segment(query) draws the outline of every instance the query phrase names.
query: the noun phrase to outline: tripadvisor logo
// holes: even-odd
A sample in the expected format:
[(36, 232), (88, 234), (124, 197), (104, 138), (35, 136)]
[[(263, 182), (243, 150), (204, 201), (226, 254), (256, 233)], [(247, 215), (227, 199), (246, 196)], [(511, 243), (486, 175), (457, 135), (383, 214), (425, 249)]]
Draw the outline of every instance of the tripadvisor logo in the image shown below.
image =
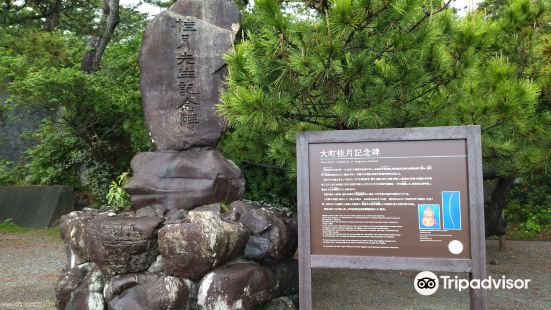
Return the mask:
[(439, 285), (439, 281), (437, 276), (433, 272), (427, 271), (423, 271), (418, 274), (415, 278), (414, 283), (415, 290), (421, 295), (428, 296), (434, 294), (438, 289)]
[(528, 289), (528, 284), (532, 279), (508, 279), (504, 276), (496, 279), (491, 276), (485, 279), (471, 279), (473, 280), (462, 279), (457, 276), (452, 277), (450, 276), (443, 276), (437, 277), (433, 272), (427, 271), (418, 273), (414, 280), (414, 287), (417, 292), (422, 295), (427, 296), (434, 294), (438, 289), (440, 285), (440, 280), (442, 283), (443, 289), (455, 289), (459, 291), (470, 289)]

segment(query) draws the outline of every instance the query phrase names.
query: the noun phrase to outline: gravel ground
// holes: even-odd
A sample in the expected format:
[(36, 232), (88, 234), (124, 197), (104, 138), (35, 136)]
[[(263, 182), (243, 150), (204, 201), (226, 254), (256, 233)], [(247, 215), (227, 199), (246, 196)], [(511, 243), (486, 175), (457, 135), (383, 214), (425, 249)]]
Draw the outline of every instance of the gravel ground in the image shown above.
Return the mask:
[(0, 309), (55, 309), (54, 287), (58, 276), (65, 264), (65, 250), (62, 240), (53, 236), (34, 233), (28, 233), (12, 234), (0, 233)]
[[(313, 273), (313, 296), (315, 310), (402, 309), (468, 309), (469, 299), (468, 293), (441, 289), (432, 296), (425, 297), (417, 294), (413, 288), (414, 272), (403, 272), (317, 269)], [(18, 234), (10, 234), (0, 233), (0, 309), (54, 309), (54, 288), (57, 277), (65, 263), (65, 251), (62, 241), (57, 238), (36, 233)], [(498, 278), (504, 275), (510, 278), (527, 278), (532, 280), (528, 290), (492, 290), (488, 292), (489, 309), (551, 309), (551, 242), (533, 241), (508, 241), (506, 252), (497, 252), (497, 242), (490, 239), (487, 243), (488, 253), (488, 274)]]
[[(376, 271), (360, 270), (322, 270), (318, 269), (313, 271), (313, 295), (314, 309), (318, 310), (397, 309), (469, 309), (469, 291), (446, 290), (440, 289), (432, 296), (421, 296), (414, 290), (413, 281), (417, 272)], [(498, 243), (494, 240), (487, 240), (487, 275), (500, 279), (504, 274), (507, 278), (516, 279), (531, 279), (527, 290), (488, 290), (488, 309), (511, 310), (532, 309), (551, 310), (551, 242), (541, 241), (507, 241), (507, 249), (503, 252), (497, 252)], [(458, 275), (462, 278), (468, 279), (468, 274), (459, 274), (449, 273), (451, 277)], [(446, 273), (435, 273), (440, 276)]]

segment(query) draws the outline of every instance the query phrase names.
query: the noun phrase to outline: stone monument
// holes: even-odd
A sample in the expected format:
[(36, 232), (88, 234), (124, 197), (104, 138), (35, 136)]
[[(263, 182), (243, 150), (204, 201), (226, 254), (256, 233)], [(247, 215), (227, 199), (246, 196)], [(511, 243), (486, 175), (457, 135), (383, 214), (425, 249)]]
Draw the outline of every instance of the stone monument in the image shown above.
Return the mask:
[(244, 193), (244, 179), (238, 167), (221, 156), (215, 148), (226, 127), (226, 122), (216, 114), (215, 106), (218, 102), (227, 70), (222, 55), (231, 48), (239, 25), (240, 11), (232, 0), (189, 0), (177, 2), (165, 12), (160, 14), (150, 22), (145, 32), (140, 55), (142, 100), (145, 118), (156, 152), (139, 153), (132, 161), (133, 177), (126, 188), (136, 209), (152, 204), (160, 204), (169, 209), (190, 209), (196, 206), (217, 202), (229, 203), (242, 197)]
[(153, 19), (145, 31), (140, 58), (142, 73), (142, 93), (145, 118), (156, 151), (136, 154), (131, 163), (133, 176), (126, 189), (130, 196), (134, 211), (117, 213), (88, 210), (73, 212), (62, 219), (61, 236), (66, 245), (68, 262), (56, 286), (56, 308), (61, 309), (180, 309), (185, 310), (258, 309), (295, 309), (298, 301), (298, 269), (294, 256), (297, 246), (297, 220), (288, 210), (264, 204), (240, 200), (244, 195), (245, 183), (242, 173), (234, 163), (224, 158), (215, 148), (227, 124), (215, 112), (227, 69), (221, 56), (232, 46), (239, 23), (239, 10), (232, 0), (179, 0), (165, 12)]
[(240, 12), (232, 0), (215, 1), (211, 0), (177, 1), (167, 12), (161, 14), (151, 21), (145, 31), (140, 56), (140, 64), (142, 75), (141, 87), (145, 117), (153, 142), (159, 151), (182, 151), (199, 147), (215, 148), (227, 125), (215, 112), (215, 106), (218, 102), (227, 69), (222, 56), (232, 47), (235, 36), (239, 28)]

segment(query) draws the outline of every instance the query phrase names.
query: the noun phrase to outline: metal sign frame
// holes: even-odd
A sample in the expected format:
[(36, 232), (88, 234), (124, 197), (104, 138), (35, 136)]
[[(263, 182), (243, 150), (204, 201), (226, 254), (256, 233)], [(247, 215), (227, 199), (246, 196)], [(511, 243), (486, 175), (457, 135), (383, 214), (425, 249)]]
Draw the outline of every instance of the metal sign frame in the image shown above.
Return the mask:
[[(307, 132), (299, 133), (297, 137), (297, 177), (299, 241), (299, 286), (300, 310), (312, 310), (312, 297), (311, 274), (312, 268), (336, 268), (426, 271), (446, 272), (468, 272), (471, 279), (486, 279), (486, 269), (483, 180), (482, 169), (481, 136), (480, 126), (460, 126), (456, 127), (437, 127), (390, 129), (344, 130), (337, 131)], [(465, 140), (467, 148), (467, 164), (471, 255), (469, 259), (367, 256), (349, 256), (311, 255), (310, 204), (310, 180), (309, 145), (321, 143), (387, 142), (392, 141), (430, 141), (433, 140)], [(482, 289), (470, 289), (470, 308), (477, 310), (487, 310), (486, 292)]]

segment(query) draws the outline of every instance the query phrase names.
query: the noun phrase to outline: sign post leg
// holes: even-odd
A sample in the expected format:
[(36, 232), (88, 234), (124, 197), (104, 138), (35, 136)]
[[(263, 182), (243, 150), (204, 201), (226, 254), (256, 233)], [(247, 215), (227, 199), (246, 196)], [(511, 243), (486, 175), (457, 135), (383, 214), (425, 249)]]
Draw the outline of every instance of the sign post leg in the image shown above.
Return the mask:
[[(469, 161), (468, 160), (469, 170), (469, 197), (471, 204), (470, 220), (471, 222), (471, 241), (472, 271), (469, 275), (470, 279), (486, 279), (486, 259), (485, 236), (484, 211), (483, 177), (482, 162), (482, 158), (481, 135), (479, 126), (467, 126), (467, 141)], [(470, 289), (470, 306), (471, 310), (487, 310), (486, 290), (481, 288), (479, 289)]]
[(312, 310), (312, 297), (311, 274), (311, 270), (310, 266), (304, 266), (307, 264), (301, 264), (299, 260), (299, 268), (300, 272), (299, 281), (299, 306), (300, 310)]
[(300, 133), (297, 138), (297, 179), (298, 185), (297, 189), (298, 207), (298, 243), (299, 265), (299, 306), (300, 310), (311, 310), (312, 308), (311, 264), (310, 231), (310, 219), (309, 174), (308, 156), (309, 151), (308, 138), (308, 133)]
[[(470, 292), (470, 309), (473, 310), (486, 310), (487, 308), (486, 290), (481, 288), (479, 289), (472, 289), (471, 287)], [(476, 279), (481, 279), (479, 280), (485, 279), (485, 276), (483, 277), (479, 275), (478, 276), (473, 272), (469, 274), (469, 280)]]

